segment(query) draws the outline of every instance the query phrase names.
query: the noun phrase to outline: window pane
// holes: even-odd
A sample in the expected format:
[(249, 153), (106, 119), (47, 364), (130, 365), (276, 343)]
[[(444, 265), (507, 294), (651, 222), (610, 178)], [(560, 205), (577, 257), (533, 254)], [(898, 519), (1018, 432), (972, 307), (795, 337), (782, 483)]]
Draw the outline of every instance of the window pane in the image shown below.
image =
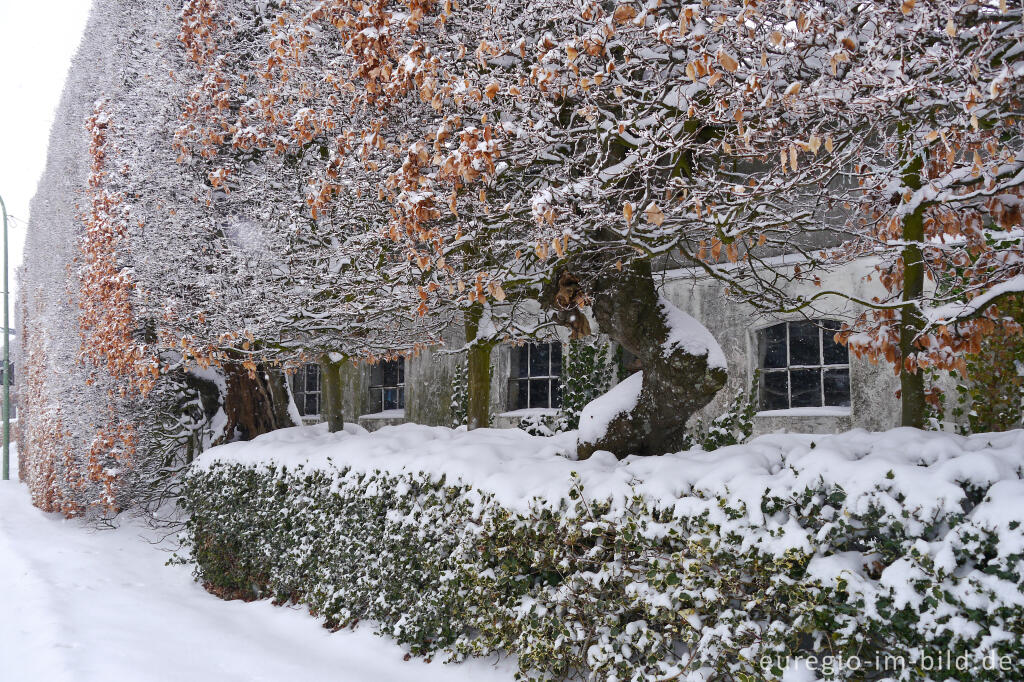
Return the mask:
[(319, 391), (320, 369), (318, 365), (314, 364), (306, 364), (306, 391), (316, 392)]
[(791, 371), (791, 407), (820, 407), (822, 403), (821, 390), (821, 369), (800, 369)]
[(548, 394), (549, 381), (545, 379), (539, 380), (530, 379), (529, 384), (529, 406), (532, 408), (545, 408), (550, 406)]
[(790, 365), (821, 365), (820, 356), (819, 340), (820, 330), (816, 324), (809, 322), (798, 322), (789, 324)]
[(402, 386), (405, 382), (405, 376), (404, 372), (405, 368), (405, 358), (401, 358), (396, 361), (398, 372), (398, 384)]
[(307, 393), (304, 397), (304, 402), (302, 416), (317, 416), (319, 413), (319, 394)]
[(759, 336), (759, 356), (761, 368), (782, 368), (787, 365), (786, 346), (786, 324), (780, 324), (763, 330)]
[(562, 352), (562, 347), (561, 343), (556, 342), (551, 344), (551, 376), (558, 376), (561, 374)]
[(512, 376), (521, 378), (527, 376), (527, 374), (529, 363), (529, 345), (527, 344), (515, 349), (514, 355), (515, 361), (515, 366), (513, 370)]
[(398, 408), (405, 410), (405, 402), (404, 398), (405, 396), (404, 387), (398, 387)]
[(379, 386), (383, 385), (383, 363), (379, 363), (371, 365), (370, 382), (370, 386)]
[(560, 381), (557, 379), (553, 379), (551, 385), (551, 407), (562, 407), (562, 401)]
[(386, 361), (381, 363), (382, 375), (382, 385), (387, 386), (396, 386), (398, 383), (398, 366), (396, 361)]
[(824, 364), (849, 364), (849, 358), (847, 346), (838, 343), (834, 340), (834, 336), (841, 326), (839, 322), (834, 320), (822, 320), (821, 323), (823, 331), (823, 348)]
[(370, 389), (370, 403), (368, 409), (372, 412), (378, 412), (383, 409), (382, 394), (382, 390), (378, 387), (374, 387)]
[(530, 376), (549, 376), (550, 344), (533, 344), (530, 351), (530, 363), (529, 372)]
[(766, 410), (785, 409), (789, 407), (788, 388), (788, 373), (784, 371), (780, 372), (765, 372), (762, 377), (761, 385), (762, 397), (762, 408)]
[(515, 401), (516, 409), (524, 409), (529, 407), (528, 388), (528, 382), (525, 380), (521, 380), (516, 382), (515, 390), (516, 394), (516, 399)]
[(846, 407), (850, 406), (850, 380), (849, 369), (824, 370), (824, 395), (825, 405), (832, 406), (842, 406)]
[(387, 388), (383, 390), (383, 410), (399, 409), (399, 392), (397, 388)]

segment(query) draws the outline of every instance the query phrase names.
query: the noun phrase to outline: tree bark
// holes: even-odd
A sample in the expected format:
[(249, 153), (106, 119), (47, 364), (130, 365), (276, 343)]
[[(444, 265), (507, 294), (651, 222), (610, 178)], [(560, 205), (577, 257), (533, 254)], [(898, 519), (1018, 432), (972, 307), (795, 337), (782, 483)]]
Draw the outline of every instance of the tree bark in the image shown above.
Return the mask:
[(283, 370), (279, 368), (267, 368), (264, 372), (264, 377), (273, 407), (274, 422), (281, 428), (296, 425), (289, 409), (291, 400), (286, 384), (287, 378)]
[(253, 375), (239, 363), (228, 363), (224, 365), (227, 393), (224, 399), (224, 409), (227, 419), (224, 435), (224, 441), (239, 440), (250, 440), (258, 436), (291, 424), (290, 415), (282, 422), (278, 417), (266, 368), (260, 364)]
[[(904, 276), (902, 298), (904, 304), (901, 309), (899, 328), (900, 357), (901, 425), (924, 429), (926, 416), (925, 384), (923, 374), (915, 364), (908, 366), (907, 360), (918, 351), (916, 340), (925, 324), (918, 305), (924, 289), (924, 267), (922, 253), (919, 245), (924, 239), (924, 208), (919, 206), (914, 212), (904, 217), (902, 224), (903, 238), (906, 244), (901, 253), (904, 269)], [(904, 183), (912, 189), (921, 189), (920, 173), (924, 160), (917, 156), (908, 166), (904, 175)]]
[(612, 419), (604, 436), (595, 442), (580, 443), (578, 453), (582, 460), (598, 450), (607, 450), (622, 458), (631, 454), (656, 455), (679, 450), (685, 445), (686, 422), (697, 411), (707, 405), (726, 383), (727, 373), (724, 368), (709, 367), (707, 355), (694, 355), (679, 346), (665, 347), (671, 331), (654, 282), (649, 261), (636, 261), (619, 272), (600, 275), (592, 284), (592, 310), (600, 329), (636, 356), (643, 365), (642, 388), (635, 409)]
[(329, 357), (325, 355), (320, 359), (321, 377), (321, 415), (326, 419), (329, 431), (333, 433), (343, 430), (344, 424), (344, 411), (342, 397), (341, 361), (337, 362), (332, 362)]
[(483, 312), (482, 304), (473, 304), (464, 314), (465, 337), (468, 347), (467, 358), (467, 392), (468, 396), (467, 427), (470, 430), (490, 426), (490, 391), (492, 372), (490, 356), (494, 343), (490, 341), (481, 341), (477, 337)]

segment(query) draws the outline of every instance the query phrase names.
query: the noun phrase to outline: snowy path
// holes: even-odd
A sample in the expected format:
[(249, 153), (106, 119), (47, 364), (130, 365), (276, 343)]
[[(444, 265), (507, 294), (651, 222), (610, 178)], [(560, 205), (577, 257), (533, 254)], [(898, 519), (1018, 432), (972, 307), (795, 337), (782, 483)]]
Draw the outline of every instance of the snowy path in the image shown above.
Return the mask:
[(300, 609), (272, 607), (269, 603), (224, 602), (206, 593), (192, 581), (188, 567), (164, 567), (168, 554), (146, 542), (153, 532), (131, 521), (115, 531), (93, 531), (79, 523), (31, 507), (26, 488), (13, 481), (0, 483), (0, 679), (4, 682), (166, 682), (243, 681), (350, 682), (403, 680), (430, 681), (467, 681), (512, 680), (513, 665), (507, 660), (496, 667), (483, 660), (450, 667), (417, 659), (403, 662), (404, 649), (372, 634), (370, 628), (330, 633)]

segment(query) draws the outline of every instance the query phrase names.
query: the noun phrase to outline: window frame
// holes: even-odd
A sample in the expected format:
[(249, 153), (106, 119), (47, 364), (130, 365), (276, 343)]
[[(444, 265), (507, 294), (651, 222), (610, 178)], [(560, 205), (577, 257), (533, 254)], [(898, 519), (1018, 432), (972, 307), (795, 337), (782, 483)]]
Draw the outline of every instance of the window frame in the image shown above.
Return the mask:
[[(791, 409), (852, 408), (852, 376), (849, 352), (848, 348), (840, 345), (845, 353), (845, 363), (826, 362), (825, 349), (825, 333), (829, 330), (826, 325), (835, 325), (836, 331), (841, 322), (835, 319), (822, 317), (810, 320), (802, 319), (780, 320), (754, 330), (753, 346), (755, 353), (755, 366), (760, 375), (760, 386), (758, 400), (758, 409), (762, 412)], [(791, 327), (795, 324), (810, 324), (816, 328), (818, 339), (818, 364), (792, 364)], [(819, 405), (793, 407), (793, 385), (792, 374), (794, 370), (817, 370), (819, 387)], [(769, 368), (764, 366), (761, 345), (769, 330), (783, 325), (785, 329), (784, 345), (786, 366)], [(768, 374), (784, 374), (786, 378), (786, 407), (767, 407), (766, 378)], [(845, 371), (847, 388), (844, 399), (830, 403), (826, 390), (826, 371)]]
[[(303, 363), (291, 377), (291, 384), (292, 397), (300, 416), (304, 419), (317, 419), (321, 418), (322, 400), (322, 382), (321, 369), (318, 363)], [(307, 398), (315, 398), (316, 413), (306, 413)], [(315, 378), (315, 389), (310, 389), (311, 368), (316, 369), (312, 374)], [(301, 377), (303, 384), (301, 388), (296, 385)]]
[[(559, 409), (562, 405), (562, 374), (564, 358), (564, 350), (560, 340), (546, 342), (532, 342), (514, 346), (510, 354), (510, 371), (508, 392), (510, 408), (514, 410), (527, 409)], [(536, 349), (542, 346), (548, 346), (547, 370), (545, 374), (532, 374), (533, 369), (532, 356)], [(547, 404), (542, 406), (533, 405), (533, 395), (530, 389), (530, 382), (547, 381)], [(520, 405), (520, 383), (526, 383), (526, 405)], [(553, 373), (556, 346), (558, 350), (558, 373)], [(525, 355), (526, 374), (517, 371), (524, 360)]]
[[(368, 406), (371, 411), (367, 414), (376, 414), (391, 410), (405, 410), (405, 365), (406, 357), (401, 357), (397, 359), (382, 360), (370, 366), (370, 376), (368, 384)], [(385, 382), (385, 369), (384, 365), (393, 363), (397, 365), (397, 380), (394, 384)], [(395, 402), (399, 407), (385, 408), (387, 402), (385, 397), (387, 391), (394, 391), (396, 396)], [(379, 390), (379, 398), (374, 395), (375, 390)], [(381, 383), (375, 383), (378, 375)]]

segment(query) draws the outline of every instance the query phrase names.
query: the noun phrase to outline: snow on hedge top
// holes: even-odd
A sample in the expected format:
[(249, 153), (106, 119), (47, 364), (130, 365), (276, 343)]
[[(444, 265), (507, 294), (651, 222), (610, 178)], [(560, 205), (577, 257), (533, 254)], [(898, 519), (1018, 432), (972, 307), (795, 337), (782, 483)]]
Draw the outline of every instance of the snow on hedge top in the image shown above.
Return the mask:
[(727, 369), (725, 356), (720, 346), (707, 328), (694, 318), (680, 309), (663, 297), (659, 297), (659, 305), (665, 317), (665, 321), (669, 329), (669, 335), (663, 345), (664, 353), (668, 357), (677, 347), (693, 355), (706, 355), (709, 368)]
[(204, 471), (217, 462), (256, 466), (279, 465), (329, 470), (351, 468), (354, 472), (423, 473), (436, 480), (444, 476), (449, 483), (460, 481), (495, 497), (497, 502), (512, 510), (527, 511), (535, 497), (543, 505), (557, 506), (570, 493), (572, 472), (578, 473), (588, 499), (612, 499), (613, 509), (621, 507), (635, 491), (656, 504), (686, 510), (717, 496), (745, 506), (751, 522), (761, 523), (761, 500), (765, 494), (785, 497), (822, 483), (842, 486), (847, 494), (845, 509), (864, 512), (873, 504), (915, 510), (919, 519), (935, 513), (962, 512), (965, 482), (983, 489), (999, 481), (1019, 482), (992, 488), (992, 503), (973, 510), (993, 523), (1008, 524), (1008, 516), (999, 509), (1013, 509), (1018, 518), (1024, 515), (1024, 485), (1019, 484), (1024, 468), (1024, 431), (963, 436), (904, 428), (874, 434), (859, 429), (839, 435), (773, 434), (711, 452), (696, 450), (657, 457), (632, 456), (620, 461), (603, 451), (582, 462), (568, 459), (575, 450), (576, 431), (550, 437), (532, 436), (519, 429), (456, 429), (406, 424), (369, 432), (349, 424), (345, 432), (329, 434), (325, 425), (282, 429), (246, 442), (232, 443), (207, 450), (193, 466)]
[(603, 438), (611, 421), (621, 414), (630, 412), (636, 407), (642, 387), (642, 379), (643, 375), (642, 371), (633, 374), (615, 386), (610, 390), (589, 403), (582, 410), (579, 423), (579, 443), (587, 442), (594, 443)]

